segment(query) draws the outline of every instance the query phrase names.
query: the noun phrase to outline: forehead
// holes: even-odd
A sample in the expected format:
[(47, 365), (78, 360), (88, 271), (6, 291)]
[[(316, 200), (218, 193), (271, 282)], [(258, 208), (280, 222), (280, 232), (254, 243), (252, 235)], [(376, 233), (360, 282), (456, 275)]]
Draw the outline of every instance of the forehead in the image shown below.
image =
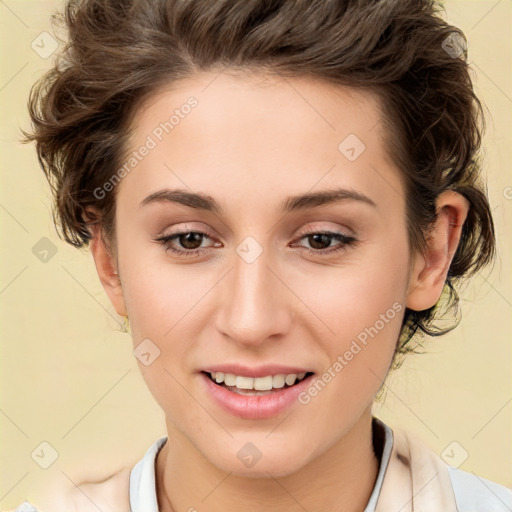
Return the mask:
[(375, 93), (331, 84), (311, 77), (289, 78), (253, 73), (244, 74), (223, 71), (203, 73), (155, 91), (135, 112), (131, 128), (132, 134), (125, 162), (131, 153), (146, 145), (152, 148), (136, 164), (121, 184), (135, 198), (142, 199), (165, 186), (199, 190), (232, 202), (234, 187), (240, 192), (239, 206), (245, 208), (253, 197), (274, 197), (282, 204), (282, 191), (292, 194), (335, 185), (351, 189), (358, 188), (379, 195), (379, 187), (388, 186), (395, 196), (400, 185), (396, 170), (388, 156), (379, 99)]
[[(380, 134), (379, 122), (382, 118), (381, 103), (377, 93), (369, 89), (359, 89), (330, 83), (317, 77), (307, 76), (290, 78), (257, 71), (244, 72), (233, 70), (221, 70), (217, 72), (202, 72), (169, 85), (162, 86), (149, 95), (135, 113), (132, 126), (138, 132), (148, 132), (157, 117), (164, 122), (172, 117), (173, 112), (179, 115), (181, 110), (188, 110), (185, 106), (190, 97), (194, 97), (198, 104), (193, 113), (198, 122), (193, 125), (196, 132), (199, 127), (209, 132), (210, 139), (216, 133), (222, 134), (222, 128), (236, 126), (252, 129), (251, 138), (256, 139), (262, 128), (272, 128), (273, 132), (281, 131), (309, 137), (308, 131), (332, 132), (335, 140), (350, 130), (364, 138), (367, 131), (374, 131), (375, 135)], [(298, 125), (290, 121), (304, 121)]]

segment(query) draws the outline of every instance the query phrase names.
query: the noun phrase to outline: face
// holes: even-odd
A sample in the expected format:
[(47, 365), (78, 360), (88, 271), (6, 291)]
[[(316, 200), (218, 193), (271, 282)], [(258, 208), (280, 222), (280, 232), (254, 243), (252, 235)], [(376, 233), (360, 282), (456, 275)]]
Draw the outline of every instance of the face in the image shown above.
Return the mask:
[[(340, 443), (368, 411), (391, 363), (407, 299), (410, 267), (404, 194), (399, 172), (388, 157), (378, 100), (369, 93), (334, 86), (307, 78), (283, 79), (254, 75), (241, 77), (225, 72), (219, 75), (204, 73), (155, 94), (136, 112), (125, 171), (117, 189), (116, 222), (117, 265), (122, 285), (122, 306), (129, 316), (134, 345), (141, 355), (140, 369), (149, 388), (166, 415), (167, 427), (182, 444), (223, 470), (239, 474), (283, 475), (293, 472)], [(241, 464), (241, 456), (258, 456), (262, 458), (253, 466)]]

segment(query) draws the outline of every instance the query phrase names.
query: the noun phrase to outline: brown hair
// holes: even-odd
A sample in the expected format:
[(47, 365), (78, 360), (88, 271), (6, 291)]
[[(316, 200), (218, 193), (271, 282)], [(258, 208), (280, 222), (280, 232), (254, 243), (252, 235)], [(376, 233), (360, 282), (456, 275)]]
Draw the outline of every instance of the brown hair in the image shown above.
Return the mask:
[(390, 154), (402, 173), (405, 185), (410, 247), (417, 250), (424, 248), (428, 231), (436, 217), (435, 200), (447, 188), (461, 193), (470, 203), (470, 211), (464, 225), (461, 240), (450, 267), (444, 293), (436, 306), (421, 312), (406, 309), (397, 354), (411, 350), (408, 342), (418, 330), (434, 336), (452, 329), (457, 323), (442, 328), (436, 322), (440, 310), (457, 311), (458, 299), (452, 282), (475, 272), (493, 259), (495, 248), (494, 227), (486, 194), (479, 180), (481, 166), (478, 155), (484, 124), (481, 104), (474, 93), (468, 67), (463, 33), (443, 20), (439, 12), (443, 5), (433, 0), (207, 0), (72, 0), (67, 3), (64, 16), (70, 38), (54, 67), (32, 88), (29, 105), (34, 130), (25, 137), (36, 141), (38, 158), (54, 192), (54, 221), (64, 240), (81, 248), (92, 238), (84, 209), (91, 206), (101, 213), (93, 222), (100, 222), (107, 244), (114, 241), (115, 189), (100, 200), (93, 193), (113, 176), (121, 164), (127, 138), (127, 123), (140, 101), (160, 86), (190, 76), (199, 71), (227, 67), (241, 71), (260, 70), (291, 77), (305, 75), (378, 93), (383, 108)]

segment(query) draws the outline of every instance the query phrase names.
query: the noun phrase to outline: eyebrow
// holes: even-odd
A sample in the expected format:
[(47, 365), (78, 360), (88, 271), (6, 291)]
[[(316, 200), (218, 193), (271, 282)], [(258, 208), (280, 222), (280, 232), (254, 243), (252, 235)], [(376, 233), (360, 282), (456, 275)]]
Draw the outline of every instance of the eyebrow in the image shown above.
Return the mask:
[[(285, 213), (333, 204), (343, 201), (358, 201), (376, 208), (376, 203), (371, 199), (362, 193), (352, 190), (340, 188), (310, 193), (287, 197), (281, 204), (281, 210)], [(222, 214), (223, 210), (220, 204), (212, 197), (206, 194), (200, 193), (193, 193), (180, 189), (162, 189), (146, 197), (140, 204), (141, 207), (149, 204), (156, 203), (168, 202), (181, 204), (196, 209), (210, 211), (218, 214)]]

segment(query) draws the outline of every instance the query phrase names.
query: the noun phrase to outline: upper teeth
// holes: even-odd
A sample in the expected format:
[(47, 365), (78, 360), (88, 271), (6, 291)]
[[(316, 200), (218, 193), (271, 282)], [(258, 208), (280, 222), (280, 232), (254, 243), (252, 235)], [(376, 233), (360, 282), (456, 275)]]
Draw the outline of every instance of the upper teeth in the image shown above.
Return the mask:
[(239, 376), (232, 374), (220, 372), (212, 372), (210, 374), (213, 380), (218, 383), (223, 383), (227, 386), (234, 386), (240, 389), (253, 390), (270, 390), (273, 388), (283, 388), (285, 384), (292, 386), (297, 380), (301, 380), (305, 377), (306, 373), (294, 374), (282, 374), (253, 378), (251, 377)]

